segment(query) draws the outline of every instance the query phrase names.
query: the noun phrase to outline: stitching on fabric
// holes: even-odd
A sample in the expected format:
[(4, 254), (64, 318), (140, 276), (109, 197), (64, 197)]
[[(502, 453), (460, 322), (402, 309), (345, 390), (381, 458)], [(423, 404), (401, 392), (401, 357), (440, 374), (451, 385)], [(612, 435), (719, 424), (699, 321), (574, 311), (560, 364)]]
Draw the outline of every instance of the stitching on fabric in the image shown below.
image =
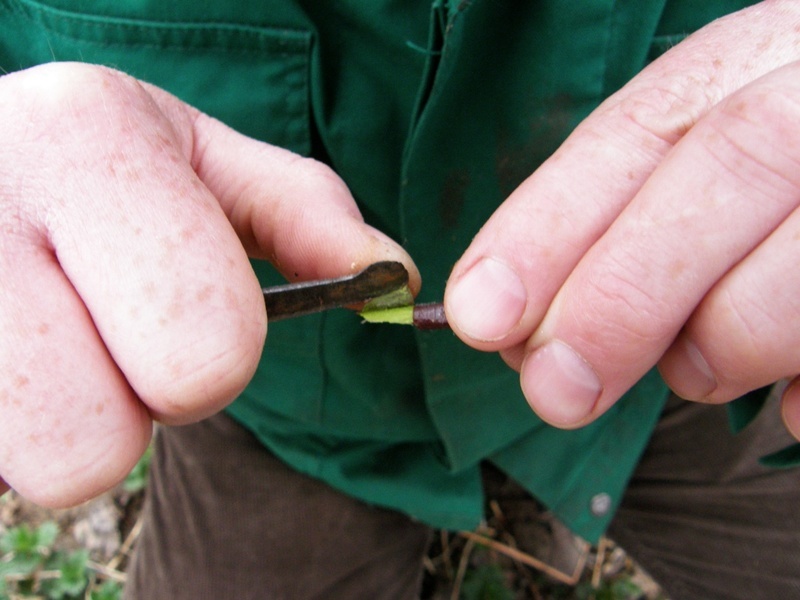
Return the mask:
[(139, 19), (109, 15), (81, 14), (58, 8), (33, 0), (2, 0), (2, 4), (10, 5), (11, 10), (15, 4), (27, 12), (29, 17), (31, 12), (40, 13), (64, 22), (74, 21), (80, 23), (84, 23), (97, 27), (107, 27), (111, 26), (133, 30), (174, 30), (185, 29), (189, 30), (200, 29), (217, 30), (247, 33), (260, 37), (264, 36), (272, 37), (286, 33), (304, 35), (309, 33), (302, 29), (287, 27), (280, 27), (233, 22), (214, 22), (192, 19), (177, 21), (162, 21)]
[[(17, 10), (11, 9), (30, 21), (38, 23), (53, 35), (65, 40), (78, 41), (101, 48), (142, 48), (172, 50), (184, 52), (200, 49), (230, 53), (262, 55), (265, 51), (298, 54), (307, 52), (311, 32), (289, 28), (257, 27), (246, 25), (192, 21), (174, 22), (152, 21), (136, 21), (117, 18), (88, 15), (78, 15), (36, 3), (29, 0), (15, 0)], [(141, 40), (119, 41), (101, 40), (102, 32), (114, 32), (118, 35), (127, 33), (135, 35), (185, 35), (181, 43), (165, 40), (160, 43)], [(74, 26), (88, 28), (99, 39), (88, 39), (59, 29), (59, 23), (65, 27)], [(193, 33), (211, 35), (215, 38), (204, 44), (187, 38)], [(7, 1), (3, 0), (3, 4), (8, 5)]]
[[(198, 49), (210, 52), (263, 56), (265, 52), (283, 53), (298, 56), (303, 55), (307, 52), (308, 40), (300, 40), (286, 45), (273, 38), (261, 38), (260, 42), (268, 42), (257, 45), (230, 45), (218, 43), (200, 44), (170, 42), (156, 43), (136, 40), (126, 41), (104, 41), (82, 38), (44, 25), (50, 34), (61, 39), (75, 42), (76, 41), (99, 48), (135, 49), (140, 48), (158, 50), (167, 50), (185, 53), (190, 52), (195, 53)], [(181, 31), (168, 29), (167, 31)], [(191, 29), (185, 29), (188, 33)]]
[(50, 33), (55, 36), (70, 41), (79, 41), (85, 44), (101, 48), (134, 49), (138, 48), (158, 50), (167, 50), (185, 53), (189, 52), (196, 53), (199, 49), (210, 52), (216, 52), (228, 54), (236, 54), (262, 56), (269, 51), (278, 51), (298, 55), (305, 53), (305, 47), (279, 49), (266, 47), (261, 48), (247, 47), (228, 47), (214, 44), (202, 45), (184, 45), (176, 43), (168, 43), (160, 44), (135, 41), (125, 42), (103, 42), (76, 37), (49, 28)]

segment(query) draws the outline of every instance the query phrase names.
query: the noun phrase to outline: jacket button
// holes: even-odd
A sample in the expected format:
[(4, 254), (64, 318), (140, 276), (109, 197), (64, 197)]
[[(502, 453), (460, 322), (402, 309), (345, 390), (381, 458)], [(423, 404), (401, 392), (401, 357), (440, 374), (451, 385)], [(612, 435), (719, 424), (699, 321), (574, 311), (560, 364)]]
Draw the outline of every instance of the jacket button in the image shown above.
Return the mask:
[(612, 504), (612, 500), (609, 494), (602, 492), (604, 493), (599, 493), (592, 497), (590, 503), (590, 509), (592, 514), (596, 517), (602, 517), (608, 514), (611, 509)]

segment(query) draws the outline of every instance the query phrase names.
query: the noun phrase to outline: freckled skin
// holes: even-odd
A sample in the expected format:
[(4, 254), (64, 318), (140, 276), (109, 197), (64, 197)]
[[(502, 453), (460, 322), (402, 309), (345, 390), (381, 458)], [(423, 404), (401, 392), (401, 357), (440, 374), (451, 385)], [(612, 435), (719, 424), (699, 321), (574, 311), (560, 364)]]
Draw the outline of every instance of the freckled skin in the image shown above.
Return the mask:
[(419, 290), (419, 273), (401, 247), (364, 223), (345, 184), (327, 166), (242, 136), (158, 89), (111, 70), (84, 64), (55, 63), (0, 77), (0, 132), (0, 180), (7, 209), (0, 213), (0, 404), (0, 493), (7, 483), (24, 496), (44, 506), (67, 506), (98, 494), (122, 479), (148, 445), (154, 418), (168, 424), (192, 423), (220, 410), (243, 390), (258, 364), (266, 333), (266, 313), (260, 287), (247, 257), (274, 257), (278, 267), (301, 278), (337, 277), (378, 260), (401, 260), (412, 274), (412, 289)]
[(177, 320), (181, 319), (184, 314), (185, 308), (185, 298), (179, 297), (174, 300), (168, 307), (167, 312), (167, 316), (168, 320)]
[(196, 296), (196, 300), (201, 303), (208, 301), (212, 295), (215, 291), (215, 286), (211, 285), (208, 285), (197, 292)]

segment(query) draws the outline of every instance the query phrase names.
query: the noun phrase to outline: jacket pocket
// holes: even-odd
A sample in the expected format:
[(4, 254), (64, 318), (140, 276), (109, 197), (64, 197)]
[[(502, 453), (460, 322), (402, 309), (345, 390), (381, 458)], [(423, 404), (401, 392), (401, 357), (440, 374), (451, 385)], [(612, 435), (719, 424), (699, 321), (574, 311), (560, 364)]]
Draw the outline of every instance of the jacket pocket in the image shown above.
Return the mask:
[(57, 8), (35, 0), (0, 0), (0, 68), (9, 71), (53, 61), (78, 61), (109, 66), (161, 87), (246, 135), (304, 154), (310, 152), (309, 121), (309, 63), (311, 35), (308, 31), (224, 23), (153, 21), (136, 18), (90, 15)]

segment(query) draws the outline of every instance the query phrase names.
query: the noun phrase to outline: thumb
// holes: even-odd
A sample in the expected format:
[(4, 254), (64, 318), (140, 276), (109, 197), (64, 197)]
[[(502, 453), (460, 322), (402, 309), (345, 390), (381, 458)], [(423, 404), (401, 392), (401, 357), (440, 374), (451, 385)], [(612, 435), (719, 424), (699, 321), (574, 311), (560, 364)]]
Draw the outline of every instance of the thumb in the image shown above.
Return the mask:
[(265, 306), (242, 245), (252, 256), (269, 258), (291, 278), (340, 275), (382, 258), (401, 260), (411, 269), (413, 286), (420, 280), (411, 261), (401, 248), (365, 224), (344, 184), (324, 166), (242, 136), (165, 93), (114, 71), (86, 65), (58, 63), (0, 77), (4, 103), (0, 118), (5, 144), (0, 147), (0, 184), (4, 210), (0, 210), (0, 371), (0, 494), (11, 486), (24, 495), (50, 507), (75, 503), (116, 483), (132, 466), (148, 442), (152, 416), (168, 423), (186, 423), (216, 412), (237, 395), (255, 370), (265, 334)]
[(166, 112), (177, 107), (192, 118), (191, 163), (197, 175), (217, 199), (250, 256), (269, 260), (289, 281), (336, 277), (356, 272), (377, 261), (389, 260), (402, 262), (409, 272), (410, 287), (415, 294), (420, 286), (420, 275), (412, 260), (402, 247), (380, 231), (366, 224), (348, 188), (332, 169), (322, 163), (241, 135), (215, 119), (187, 107), (158, 88), (148, 88)]

